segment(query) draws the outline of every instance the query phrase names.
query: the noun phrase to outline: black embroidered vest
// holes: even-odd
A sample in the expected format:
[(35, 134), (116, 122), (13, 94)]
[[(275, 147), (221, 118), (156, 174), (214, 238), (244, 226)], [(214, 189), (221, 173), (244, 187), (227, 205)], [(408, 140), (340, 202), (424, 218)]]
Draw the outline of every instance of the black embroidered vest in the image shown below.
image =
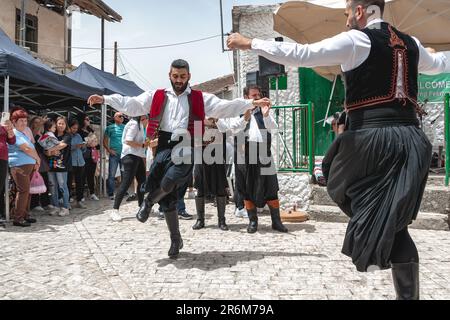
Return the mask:
[[(346, 89), (346, 110), (349, 112), (362, 108), (380, 106), (397, 106), (405, 105), (407, 100), (412, 104), (417, 105), (418, 88), (418, 73), (419, 51), (417, 44), (413, 38), (405, 34), (400, 32), (385, 22), (376, 24), (362, 30), (369, 38), (371, 42), (371, 50), (369, 56), (363, 64), (352, 70), (344, 73)], [(403, 66), (403, 76), (404, 92), (406, 95), (403, 100), (396, 98), (396, 94), (397, 80), (399, 76), (398, 71), (398, 66), (400, 62)]]

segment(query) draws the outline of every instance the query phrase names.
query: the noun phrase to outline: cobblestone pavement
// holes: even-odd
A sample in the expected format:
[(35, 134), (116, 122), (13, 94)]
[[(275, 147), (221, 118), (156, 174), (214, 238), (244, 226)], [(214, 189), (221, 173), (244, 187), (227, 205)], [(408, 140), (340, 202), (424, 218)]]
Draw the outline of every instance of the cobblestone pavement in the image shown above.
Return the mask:
[[(55, 217), (38, 215), (39, 222), (30, 228), (22, 229), (10, 225), (0, 229), (1, 248), (0, 255), (0, 299), (284, 299), (393, 299), (394, 295), (389, 271), (380, 271), (373, 273), (357, 273), (349, 258), (340, 253), (346, 224), (309, 221), (301, 224), (287, 224), (290, 234), (273, 233), (270, 227), (270, 215), (261, 215), (259, 233), (252, 235), (246, 233), (246, 219), (236, 218), (232, 213), (234, 205), (227, 206), (227, 218), (231, 230), (227, 232), (220, 231), (216, 226), (215, 208), (208, 204), (207, 209), (207, 228), (196, 232), (191, 229), (194, 220), (189, 221), (181, 220), (180, 225), (185, 247), (177, 260), (168, 259), (169, 237), (165, 222), (152, 216), (146, 224), (139, 223), (133, 216), (138, 206), (136, 202), (124, 203), (121, 210), (126, 219), (121, 224), (110, 221), (108, 211), (112, 205), (111, 201), (103, 200), (99, 202), (88, 202), (89, 210), (73, 210), (69, 217)], [(411, 230), (412, 235), (416, 242), (421, 256), (421, 299), (450, 299), (450, 233), (442, 231)], [(194, 200), (187, 200), (188, 211), (194, 213)]]

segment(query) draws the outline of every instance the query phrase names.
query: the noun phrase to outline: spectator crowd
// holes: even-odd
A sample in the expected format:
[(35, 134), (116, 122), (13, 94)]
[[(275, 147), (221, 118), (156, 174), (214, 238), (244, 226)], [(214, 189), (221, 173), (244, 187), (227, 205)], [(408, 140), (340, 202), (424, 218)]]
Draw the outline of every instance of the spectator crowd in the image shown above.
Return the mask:
[[(4, 220), (6, 208), (5, 197), (5, 183), (9, 183), (9, 208), (14, 227), (27, 227), (36, 222), (35, 213), (47, 213), (53, 216), (68, 216), (74, 208), (86, 209), (85, 200), (98, 201), (96, 193), (96, 184), (97, 168), (100, 160), (99, 141), (91, 124), (89, 116), (85, 114), (79, 114), (75, 117), (68, 119), (62, 116), (37, 116), (31, 117), (25, 109), (16, 106), (8, 113), (3, 113), (0, 128), (0, 220)], [(7, 182), (8, 170), (11, 178)]]
[[(71, 214), (74, 209), (88, 209), (87, 201), (99, 201), (100, 168), (100, 142), (88, 115), (83, 113), (67, 118), (63, 116), (32, 116), (22, 107), (14, 107), (6, 117), (3, 112), (0, 128), (0, 223), (4, 223), (6, 218), (5, 183), (8, 183), (10, 216), (15, 227), (28, 227), (37, 222), (36, 217), (40, 214), (47, 214), (53, 216), (66, 216)], [(136, 200), (141, 204), (143, 197), (141, 189), (152, 160), (151, 146), (146, 139), (147, 116), (129, 119), (128, 124), (122, 113), (118, 112), (114, 115), (113, 122), (104, 131), (103, 145), (108, 155), (108, 176), (104, 178), (108, 197), (112, 200), (114, 209), (111, 214), (112, 221), (122, 221), (118, 210), (125, 196), (129, 202)], [(179, 217), (183, 219), (192, 219), (192, 215), (188, 214), (184, 202), (184, 197), (189, 186), (189, 196), (193, 199), (192, 182), (179, 192)], [(161, 211), (159, 217), (164, 218)]]

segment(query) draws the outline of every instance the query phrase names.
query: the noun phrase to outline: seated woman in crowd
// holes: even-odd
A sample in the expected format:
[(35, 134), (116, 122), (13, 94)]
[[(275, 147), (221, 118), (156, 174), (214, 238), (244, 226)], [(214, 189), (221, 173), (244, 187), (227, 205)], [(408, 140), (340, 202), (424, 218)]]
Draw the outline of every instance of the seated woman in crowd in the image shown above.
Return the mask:
[(40, 164), (40, 158), (35, 149), (34, 145), (28, 136), (25, 134), (28, 121), (28, 115), (26, 111), (20, 108), (13, 111), (11, 115), (11, 120), (14, 127), (14, 133), (16, 137), (16, 143), (10, 146), (8, 152), (9, 157), (8, 158), (12, 177), (16, 185), (17, 191), (15, 201), (15, 206), (12, 212), (14, 219), (13, 226), (27, 227), (36, 222), (37, 221), (29, 216), (30, 194), (30, 183), (33, 172), (39, 170)]

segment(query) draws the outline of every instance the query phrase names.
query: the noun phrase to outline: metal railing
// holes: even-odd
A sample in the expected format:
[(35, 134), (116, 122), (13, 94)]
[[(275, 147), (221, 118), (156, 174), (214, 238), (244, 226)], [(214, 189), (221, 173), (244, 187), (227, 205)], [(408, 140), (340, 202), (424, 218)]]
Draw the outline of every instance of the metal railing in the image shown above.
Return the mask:
[(450, 95), (448, 92), (445, 96), (444, 106), (445, 122), (445, 185), (449, 187), (450, 167), (450, 114)]
[(277, 152), (276, 157), (278, 172), (307, 172), (311, 175), (313, 174), (315, 158), (314, 149), (314, 106), (311, 101), (307, 104), (303, 104), (288, 106), (275, 106), (271, 108), (275, 110), (276, 120), (278, 127), (278, 133), (276, 139), (276, 146)]

